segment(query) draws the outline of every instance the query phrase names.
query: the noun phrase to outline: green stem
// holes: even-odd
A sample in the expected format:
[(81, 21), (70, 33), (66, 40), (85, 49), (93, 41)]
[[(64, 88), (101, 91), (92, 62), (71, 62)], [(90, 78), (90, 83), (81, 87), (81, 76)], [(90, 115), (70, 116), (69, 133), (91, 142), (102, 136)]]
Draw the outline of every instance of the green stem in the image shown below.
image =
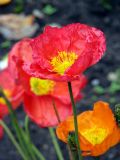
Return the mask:
[(29, 118), (27, 115), (25, 118), (25, 131), (27, 135), (27, 137), (31, 144), (27, 144), (30, 145), (32, 150), (37, 157), (41, 159), (39, 160), (45, 160), (44, 156), (42, 154), (36, 147), (34, 144), (32, 144), (31, 138), (29, 130), (29, 121), (30, 123)]
[(19, 127), (16, 115), (14, 112), (13, 108), (12, 110), (12, 105), (11, 104), (4, 93), (1, 87), (0, 89), (0, 94), (4, 99), (7, 106), (10, 114), (13, 127), (14, 128), (18, 139), (21, 147), (25, 154), (28, 160), (32, 159), (31, 158), (27, 149), (26, 146), (23, 135), (22, 134), (22, 129)]
[(74, 121), (75, 131), (75, 137), (76, 143), (78, 150), (77, 148), (79, 160), (83, 160), (80, 148), (79, 140), (78, 135), (78, 129), (77, 116), (77, 112), (74, 100), (72, 89), (71, 82), (68, 82), (68, 87), (71, 101), (73, 110)]
[(25, 118), (25, 133), (23, 130), (22, 133), (25, 139), (26, 145), (31, 156), (32, 160), (36, 160), (36, 156), (34, 152), (32, 147), (32, 143), (29, 130), (29, 118), (27, 115)]
[(24, 160), (28, 160), (25, 155), (21, 148), (15, 139), (13, 135), (5, 123), (1, 120), (0, 121), (0, 125), (2, 126), (9, 137), (11, 141), (14, 145), (18, 151), (20, 155), (21, 155)]
[(35, 153), (36, 154), (39, 159), (40, 157), (40, 160), (46, 160), (40, 151), (33, 145), (32, 144), (32, 148)]
[(54, 132), (54, 129), (52, 128), (48, 128), (53, 142), (57, 155), (59, 160), (64, 160), (61, 150), (57, 141), (56, 136)]
[[(30, 149), (29, 151), (30, 147), (29, 145), (28, 147), (28, 141), (25, 137), (27, 136), (24, 134), (24, 130), (23, 132), (22, 128), (19, 127), (18, 121), (15, 113), (14, 112), (13, 108), (12, 110), (12, 105), (11, 104), (4, 93), (0, 87), (0, 93), (2, 97), (3, 97), (5, 101), (7, 106), (10, 113), (12, 123), (13, 127), (14, 128), (19, 142), (21, 147), (24, 152), (24, 153), (26, 156), (28, 160), (30, 160), (32, 157), (32, 153)], [(34, 158), (33, 160), (35, 160)]]
[(15, 114), (11, 104), (5, 95), (1, 88), (0, 89), (0, 93), (2, 97), (3, 97), (5, 101), (7, 106), (10, 113), (11, 118), (12, 122), (12, 124), (16, 132), (18, 140), (19, 140), (21, 147), (24, 152), (24, 154), (25, 154), (27, 158), (26, 160), (31, 160), (29, 159), (36, 160), (36, 158), (32, 148), (33, 144), (32, 144), (29, 132), (29, 119), (30, 118), (26, 117), (25, 122), (25, 130), (26, 132), (23, 131), (21, 127), (20, 129), (17, 119), (16, 114)]
[[(60, 117), (55, 103), (53, 99), (53, 105), (56, 116), (59, 123), (61, 123)], [(70, 160), (73, 160), (72, 154), (68, 143), (67, 145), (68, 153)]]
[(22, 130), (21, 133), (22, 131), (23, 139), (24, 141), (26, 146), (26, 150), (27, 150), (30, 157), (30, 159), (28, 160), (33, 159), (31, 160), (36, 160), (36, 157), (34, 152), (33, 152), (31, 139), (28, 138), (31, 138), (27, 136), (29, 135), (25, 134), (27, 133)]
[(25, 118), (25, 131), (27, 135), (27, 138), (30, 140), (31, 139), (29, 131), (29, 117), (27, 115)]

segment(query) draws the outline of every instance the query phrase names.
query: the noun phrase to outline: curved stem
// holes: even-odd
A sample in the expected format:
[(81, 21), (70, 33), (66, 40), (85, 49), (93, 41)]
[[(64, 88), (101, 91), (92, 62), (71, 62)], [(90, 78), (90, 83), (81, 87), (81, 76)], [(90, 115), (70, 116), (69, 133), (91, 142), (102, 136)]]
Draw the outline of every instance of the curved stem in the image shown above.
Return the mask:
[(27, 152), (28, 151), (30, 158), (29, 160), (31, 159), (32, 160), (36, 160), (36, 156), (32, 148), (32, 144), (31, 139), (28, 138), (31, 138), (27, 136), (29, 135), (25, 134), (27, 133), (22, 130), (23, 137), (26, 147)]
[(74, 121), (75, 131), (75, 137), (76, 143), (78, 150), (77, 148), (79, 160), (83, 160), (80, 148), (79, 140), (78, 135), (78, 128), (77, 117), (77, 113), (75, 104), (72, 90), (71, 82), (68, 82), (68, 87), (71, 101), (73, 110)]
[(2, 126), (9, 137), (11, 141), (14, 145), (24, 160), (28, 160), (25, 155), (21, 148), (15, 139), (13, 135), (7, 126), (4, 122), (5, 121), (0, 120), (0, 125)]
[(56, 105), (53, 99), (52, 101), (53, 105), (56, 116), (59, 123), (61, 122), (60, 117), (58, 111), (56, 107)]
[(64, 160), (61, 150), (57, 141), (56, 136), (54, 132), (54, 129), (52, 128), (48, 128), (53, 142), (57, 155), (59, 160)]
[[(15, 114), (11, 104), (4, 93), (0, 87), (0, 94), (4, 99), (8, 108), (8, 110), (9, 110), (12, 122), (12, 124), (16, 132), (18, 140), (19, 140), (20, 144), (21, 147), (24, 152), (25, 156), (26, 154), (27, 159), (24, 160), (31, 160), (29, 159), (36, 160), (35, 153), (33, 151), (32, 147), (33, 145), (30, 138), (29, 129), (28, 124), (29, 126), (29, 119), (30, 118), (26, 117), (25, 122), (25, 128), (26, 132), (24, 132), (24, 129), (23, 131), (21, 127), (20, 129), (17, 119), (16, 114)], [(41, 159), (44, 160), (46, 159)]]
[(40, 151), (33, 145), (32, 144), (32, 148), (35, 153), (36, 154), (39, 159), (40, 157), (40, 160), (46, 160)]
[(14, 109), (13, 111), (12, 106), (10, 102), (7, 98), (2, 89), (1, 87), (0, 90), (0, 94), (4, 99), (10, 113), (12, 124), (13, 127), (15, 131), (19, 142), (21, 147), (24, 152), (24, 153), (26, 156), (28, 160), (32, 159), (31, 158), (29, 154), (28, 148), (26, 146), (26, 142), (24, 140), (23, 133), (22, 135), (22, 130), (19, 126), (16, 115), (14, 112)]

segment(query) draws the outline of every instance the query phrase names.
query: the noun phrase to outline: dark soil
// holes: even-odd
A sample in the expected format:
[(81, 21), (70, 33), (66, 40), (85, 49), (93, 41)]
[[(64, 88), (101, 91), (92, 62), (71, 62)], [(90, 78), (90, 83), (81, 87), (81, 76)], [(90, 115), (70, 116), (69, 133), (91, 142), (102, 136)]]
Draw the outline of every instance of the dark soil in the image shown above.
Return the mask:
[[(38, 8), (41, 12), (45, 5), (50, 4), (58, 10), (54, 14), (50, 15), (45, 14), (43, 18), (39, 19), (38, 17), (36, 20), (39, 25), (39, 30), (36, 35), (41, 32), (44, 26), (48, 24), (55, 23), (62, 25), (65, 25), (69, 23), (79, 22), (88, 24), (95, 27), (99, 28), (104, 31), (107, 39), (107, 49), (106, 54), (98, 64), (92, 67), (86, 72), (89, 82), (87, 86), (84, 91), (85, 96), (83, 100), (78, 104), (78, 113), (85, 110), (91, 108), (93, 103), (98, 100), (104, 100), (111, 103), (112, 109), (116, 103), (120, 103), (120, 92), (110, 93), (109, 92), (101, 93), (94, 90), (97, 81), (99, 86), (101, 86), (106, 90), (109, 86), (111, 82), (107, 79), (110, 72), (115, 72), (120, 66), (120, 44), (119, 46), (120, 38), (120, 1), (116, 0), (112, 1), (108, 0), (110, 7), (108, 7), (104, 4), (100, 3), (107, 0), (59, 0), (24, 0), (24, 4), (22, 9), (25, 14), (32, 14), (33, 10)], [(57, 160), (57, 158), (47, 129), (39, 128), (34, 124), (32, 122), (30, 128), (31, 132), (31, 136), (33, 141), (36, 145), (43, 153), (47, 160)], [(5, 134), (3, 138), (0, 143), (0, 160), (21, 160), (21, 157), (17, 153), (14, 147)], [(113, 148), (103, 156), (99, 159), (104, 160), (120, 160), (120, 145)], [(16, 1), (13, 1), (12, 3), (6, 6), (0, 8), (0, 14), (13, 13), (13, 11), (16, 6)], [(20, 123), (23, 124), (24, 115), (21, 107), (16, 111), (18, 116)], [(9, 47), (7, 48), (0, 48), (0, 57), (9, 51)], [(66, 149), (65, 145), (61, 142), (60, 143), (61, 147), (64, 152), (65, 160), (67, 160)], [(0, 43), (6, 41), (0, 34)], [(10, 127), (9, 117), (6, 117), (6, 121)], [(92, 160), (92, 158), (88, 157), (84, 159)], [(15, 41), (11, 41), (11, 45), (15, 43)]]

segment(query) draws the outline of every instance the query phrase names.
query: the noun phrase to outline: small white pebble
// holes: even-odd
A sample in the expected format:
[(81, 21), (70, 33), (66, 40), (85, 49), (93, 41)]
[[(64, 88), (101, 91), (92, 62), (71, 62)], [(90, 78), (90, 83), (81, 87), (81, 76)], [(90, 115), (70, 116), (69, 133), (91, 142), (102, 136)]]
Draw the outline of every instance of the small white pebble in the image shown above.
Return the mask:
[(94, 87), (95, 86), (99, 85), (100, 81), (97, 79), (95, 79), (91, 81), (91, 83)]
[(36, 9), (34, 9), (32, 14), (36, 17), (41, 19), (44, 18), (44, 14), (40, 11)]
[(117, 80), (117, 74), (113, 72), (110, 72), (107, 77), (109, 81), (113, 81)]

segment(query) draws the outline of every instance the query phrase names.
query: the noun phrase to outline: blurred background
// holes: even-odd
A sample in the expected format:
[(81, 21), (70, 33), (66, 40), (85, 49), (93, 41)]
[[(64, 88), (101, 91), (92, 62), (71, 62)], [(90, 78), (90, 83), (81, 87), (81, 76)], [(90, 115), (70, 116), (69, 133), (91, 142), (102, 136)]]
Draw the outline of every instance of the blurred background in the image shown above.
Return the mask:
[[(99, 63), (89, 69), (86, 73), (89, 81), (88, 84), (84, 90), (84, 98), (77, 104), (78, 108), (78, 113), (91, 108), (93, 103), (99, 100), (103, 100), (109, 102), (113, 110), (116, 103), (120, 103), (120, 0), (12, 0), (7, 3), (6, 0), (0, 0), (0, 69), (5, 68), (7, 61), (7, 55), (12, 45), (21, 39), (25, 37), (33, 37), (41, 33), (45, 25), (57, 26), (61, 26), (72, 23), (78, 22), (87, 24), (96, 27), (100, 29), (105, 33), (107, 41), (107, 50), (105, 55)], [(47, 160), (57, 160), (57, 158), (49, 135), (47, 129), (39, 128), (35, 125), (31, 123), (30, 127), (32, 139), (36, 145), (43, 153)], [(5, 133), (3, 138), (0, 142), (0, 160), (21, 160), (14, 147), (9, 140)], [(120, 160), (120, 144), (110, 150), (106, 154), (101, 157), (101, 160)], [(24, 114), (21, 106), (16, 112), (20, 123), (23, 127)], [(61, 142), (60, 143), (62, 148), (67, 160), (66, 146)], [(6, 117), (5, 120), (10, 127), (9, 117)], [(88, 157), (84, 160), (92, 160), (92, 158)]]

